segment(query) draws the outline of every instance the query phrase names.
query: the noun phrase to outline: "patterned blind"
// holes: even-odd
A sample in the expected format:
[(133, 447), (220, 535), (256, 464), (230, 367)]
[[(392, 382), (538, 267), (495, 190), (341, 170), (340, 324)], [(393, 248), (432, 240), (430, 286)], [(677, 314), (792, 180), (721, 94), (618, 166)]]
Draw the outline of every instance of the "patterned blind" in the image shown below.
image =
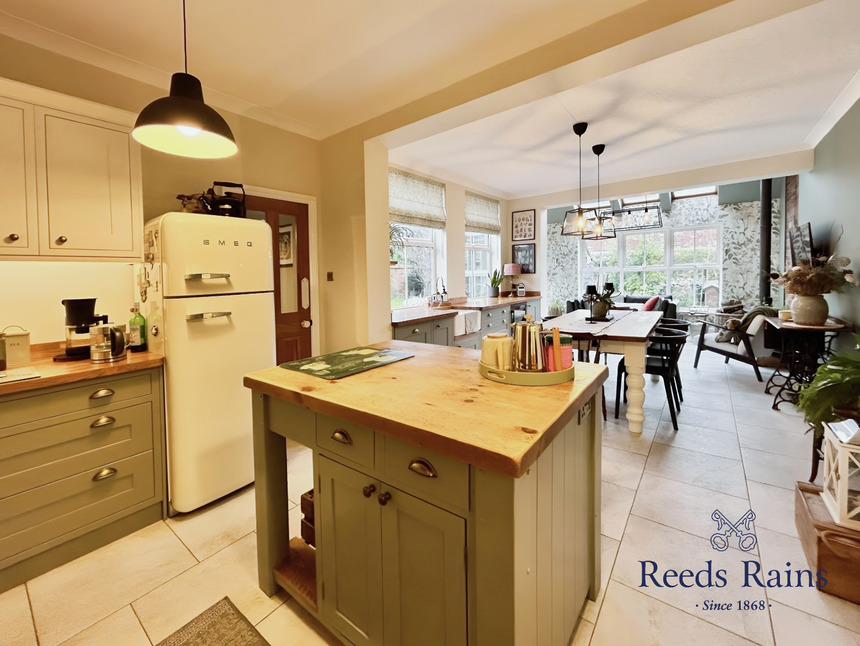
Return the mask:
[(445, 189), (444, 184), (396, 169), (389, 169), (389, 205), (390, 219), (397, 222), (436, 229), (444, 229), (446, 222), (445, 199)]
[(501, 232), (500, 217), (500, 203), (496, 200), (472, 193), (467, 191), (465, 195), (465, 224), (467, 232), (497, 234)]

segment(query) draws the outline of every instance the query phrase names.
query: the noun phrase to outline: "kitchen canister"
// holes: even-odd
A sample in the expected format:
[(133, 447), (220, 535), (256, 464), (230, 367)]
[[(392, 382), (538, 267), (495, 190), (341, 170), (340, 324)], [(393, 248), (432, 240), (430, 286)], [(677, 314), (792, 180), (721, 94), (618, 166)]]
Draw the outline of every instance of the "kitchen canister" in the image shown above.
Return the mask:
[(21, 326), (11, 325), (3, 329), (0, 333), (0, 370), (28, 365), (30, 362), (30, 332), (25, 330)]
[(559, 367), (555, 366), (553, 346), (551, 336), (545, 339), (544, 351), (545, 365), (546, 372), (554, 372), (560, 370), (565, 370), (571, 367), (573, 362), (572, 358), (573, 344), (573, 338), (569, 335), (560, 334), (559, 338), (560, 342), (561, 366)]

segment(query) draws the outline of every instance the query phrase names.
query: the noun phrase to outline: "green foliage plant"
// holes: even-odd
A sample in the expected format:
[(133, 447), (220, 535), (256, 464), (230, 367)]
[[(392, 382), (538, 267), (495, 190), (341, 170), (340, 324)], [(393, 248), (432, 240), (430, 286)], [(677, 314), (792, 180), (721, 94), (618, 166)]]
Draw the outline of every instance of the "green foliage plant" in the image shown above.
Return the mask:
[(860, 335), (857, 335), (855, 348), (834, 354), (818, 368), (812, 381), (799, 394), (797, 408), (804, 413), (805, 419), (814, 429), (815, 437), (823, 436), (823, 423), (844, 420), (846, 412), (857, 414), (860, 410)]
[(497, 269), (491, 274), (488, 274), (488, 278), (490, 279), (489, 286), (496, 288), (500, 287), (504, 279), (504, 275), (501, 270)]

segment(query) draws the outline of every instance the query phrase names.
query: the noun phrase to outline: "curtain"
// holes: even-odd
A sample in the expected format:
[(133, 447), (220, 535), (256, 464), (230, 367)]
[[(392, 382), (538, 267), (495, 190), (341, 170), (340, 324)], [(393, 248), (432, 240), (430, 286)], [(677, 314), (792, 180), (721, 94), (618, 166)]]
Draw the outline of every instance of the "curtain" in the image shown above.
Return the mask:
[(499, 234), (501, 230), (500, 217), (500, 206), (499, 201), (466, 191), (465, 197), (465, 223), (466, 231), (476, 233)]
[(397, 222), (436, 229), (444, 229), (446, 222), (445, 199), (445, 189), (444, 184), (403, 171), (395, 169), (389, 169), (389, 204), (390, 220)]

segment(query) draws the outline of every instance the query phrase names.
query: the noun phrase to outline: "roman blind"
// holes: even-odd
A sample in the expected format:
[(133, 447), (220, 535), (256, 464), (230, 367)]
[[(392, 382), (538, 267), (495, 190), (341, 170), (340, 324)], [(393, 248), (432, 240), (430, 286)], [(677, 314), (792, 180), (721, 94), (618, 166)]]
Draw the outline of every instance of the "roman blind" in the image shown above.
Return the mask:
[(467, 232), (497, 234), (501, 232), (500, 217), (500, 205), (499, 201), (466, 191), (465, 196), (465, 227)]
[(436, 229), (444, 229), (446, 222), (445, 199), (445, 184), (396, 169), (389, 169), (389, 204), (390, 220), (397, 222)]

